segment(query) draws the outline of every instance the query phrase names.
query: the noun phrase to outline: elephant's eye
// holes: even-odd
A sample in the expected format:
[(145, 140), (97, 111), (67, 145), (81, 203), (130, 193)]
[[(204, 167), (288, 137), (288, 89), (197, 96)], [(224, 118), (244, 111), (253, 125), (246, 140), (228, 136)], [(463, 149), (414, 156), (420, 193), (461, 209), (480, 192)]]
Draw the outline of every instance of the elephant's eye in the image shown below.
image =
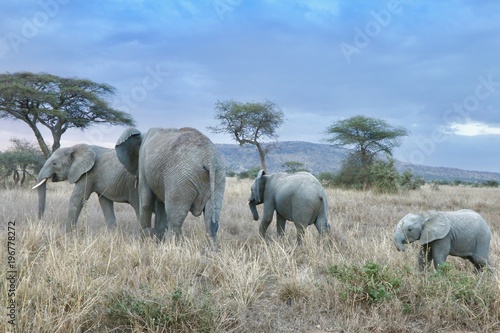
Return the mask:
[(408, 229), (408, 232), (411, 232), (412, 230), (412, 228), (410, 226)]

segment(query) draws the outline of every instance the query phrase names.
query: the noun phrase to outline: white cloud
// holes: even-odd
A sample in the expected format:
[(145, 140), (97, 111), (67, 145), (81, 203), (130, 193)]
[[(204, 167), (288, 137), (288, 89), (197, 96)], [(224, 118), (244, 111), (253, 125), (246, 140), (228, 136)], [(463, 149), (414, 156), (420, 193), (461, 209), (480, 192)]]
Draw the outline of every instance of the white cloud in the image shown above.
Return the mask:
[(452, 133), (457, 135), (466, 136), (494, 135), (500, 135), (500, 127), (496, 127), (486, 124), (479, 122), (469, 122), (462, 124), (456, 123), (452, 123), (449, 127)]

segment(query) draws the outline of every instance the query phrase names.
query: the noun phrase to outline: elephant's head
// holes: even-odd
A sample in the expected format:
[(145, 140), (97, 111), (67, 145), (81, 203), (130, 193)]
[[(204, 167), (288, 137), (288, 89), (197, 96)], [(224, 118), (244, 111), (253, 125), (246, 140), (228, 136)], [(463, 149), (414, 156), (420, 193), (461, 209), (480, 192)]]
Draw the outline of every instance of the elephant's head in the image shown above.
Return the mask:
[(255, 205), (263, 204), (264, 200), (264, 194), (267, 177), (264, 170), (260, 170), (251, 187), (251, 192), (248, 203), (253, 216), (253, 219), (257, 221), (259, 219), (259, 215)]
[(444, 214), (440, 212), (428, 212), (420, 214), (408, 214), (400, 220), (396, 227), (394, 234), (394, 243), (399, 251), (405, 251), (405, 246), (403, 245), (418, 240), (421, 245), (427, 244), (435, 240), (444, 238), (450, 232), (450, 222)]
[(139, 152), (143, 137), (140, 131), (134, 128), (127, 128), (122, 134), (117, 141), (115, 148), (116, 153), (119, 161), (124, 165), (128, 172), (134, 175), (137, 175), (139, 158)]
[(61, 148), (55, 151), (44, 164), (38, 175), (37, 182), (33, 189), (38, 188), (39, 204), (39, 212), (38, 216), (40, 219), (43, 215), (45, 207), (46, 185), (47, 179), (51, 179), (53, 182), (57, 182), (67, 180), (72, 184), (78, 181), (82, 175), (89, 171), (94, 166), (96, 154), (90, 145), (83, 144), (79, 144), (74, 146), (66, 148)]

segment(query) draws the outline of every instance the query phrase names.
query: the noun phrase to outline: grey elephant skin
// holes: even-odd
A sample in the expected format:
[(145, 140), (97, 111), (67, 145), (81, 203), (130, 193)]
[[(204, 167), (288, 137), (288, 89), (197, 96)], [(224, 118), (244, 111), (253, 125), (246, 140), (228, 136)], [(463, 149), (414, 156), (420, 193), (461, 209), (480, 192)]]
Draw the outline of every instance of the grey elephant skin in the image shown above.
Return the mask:
[(476, 211), (464, 209), (456, 211), (430, 211), (419, 214), (408, 214), (399, 221), (394, 232), (394, 243), (399, 251), (405, 251), (405, 244), (418, 241), (421, 246), (418, 257), (419, 270), (424, 270), (433, 260), (436, 270), (440, 264), (444, 263), (448, 255), (455, 256), (470, 260), (478, 271), (491, 264), (489, 257), (491, 232), (487, 222)]
[(53, 182), (66, 181), (75, 185), (69, 201), (69, 207), (66, 225), (68, 231), (72, 229), (76, 224), (84, 203), (93, 192), (97, 193), (98, 197), (106, 222), (109, 227), (115, 226), (116, 222), (113, 206), (113, 202), (129, 203), (138, 214), (138, 196), (137, 191), (134, 187), (134, 176), (129, 173), (119, 161), (113, 149), (92, 145), (78, 144), (71, 147), (61, 148), (55, 151), (45, 163), (38, 175), (37, 183), (39, 200), (39, 207), (38, 218), (42, 218), (45, 210), (46, 192), (46, 180), (50, 178)]
[[(153, 128), (144, 134), (134, 128), (127, 128), (118, 140), (115, 148), (118, 158), (127, 170), (138, 177), (138, 188), (140, 204), (139, 222), (145, 233), (152, 233), (161, 239), (167, 227), (168, 236), (175, 234), (176, 238), (180, 238), (182, 225), (189, 211), (197, 217), (203, 213), (207, 235), (213, 240), (214, 245), (218, 246), (217, 232), (225, 187), (225, 168), (215, 146), (207, 137), (197, 130), (192, 128), (171, 129)], [(152, 230), (151, 225), (152, 199), (155, 195), (164, 205), (167, 218), (166, 225)]]
[(255, 221), (259, 220), (259, 215), (256, 206), (264, 203), (262, 218), (259, 229), (260, 235), (265, 239), (266, 235), (266, 231), (272, 221), (274, 213), (276, 210), (277, 222), (277, 232), (278, 236), (284, 236), (286, 221), (288, 220), (293, 222), (297, 230), (297, 242), (301, 244), (306, 227), (313, 224), (315, 225), (320, 235), (329, 231), (330, 227), (328, 221), (328, 204), (326, 195), (323, 188), (318, 180), (312, 174), (305, 172), (300, 172), (292, 174), (280, 173), (266, 174), (262, 169), (251, 186), (251, 193), (249, 199), (249, 206)]

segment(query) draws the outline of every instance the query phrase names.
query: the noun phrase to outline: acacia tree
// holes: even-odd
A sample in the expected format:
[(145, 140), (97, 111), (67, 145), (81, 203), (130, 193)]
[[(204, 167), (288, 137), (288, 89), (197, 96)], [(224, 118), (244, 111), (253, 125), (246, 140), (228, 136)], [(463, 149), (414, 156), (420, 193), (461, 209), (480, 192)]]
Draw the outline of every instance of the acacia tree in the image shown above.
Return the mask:
[(42, 167), (45, 161), (44, 156), (41, 151), (36, 145), (36, 144), (26, 140), (15, 138), (10, 139), (12, 146), (6, 151), (0, 154), (0, 170), (1, 168), (0, 179), (4, 179), (12, 175), (15, 187), (18, 183), (22, 186), (28, 176), (36, 180), (35, 174), (36, 175)]
[(100, 84), (86, 79), (66, 78), (44, 73), (36, 74), (28, 72), (0, 74), (0, 119), (7, 118), (23, 121), (31, 128), (43, 153), (46, 158), (50, 157), (51, 151), (41, 133), (40, 126), (44, 126), (50, 130), (53, 139), (52, 152), (59, 148), (62, 135), (70, 128), (78, 128), (83, 130), (95, 124), (102, 123), (113, 125), (121, 125), (134, 126), (134, 121), (129, 114), (112, 108), (105, 99), (115, 94), (115, 88), (107, 84)]
[(360, 115), (338, 121), (327, 128), (327, 133), (332, 136), (325, 140), (337, 146), (349, 149), (358, 156), (362, 164), (370, 164), (375, 156), (382, 152), (392, 156), (392, 150), (400, 145), (400, 138), (408, 135), (407, 129), (400, 127), (393, 127), (385, 121), (381, 119), (373, 118)]
[[(385, 121), (380, 119), (360, 115), (338, 121), (327, 128), (327, 134), (332, 135), (325, 140), (339, 147), (350, 149), (351, 153), (344, 162), (339, 175), (345, 183), (356, 185), (366, 186), (371, 180), (373, 173), (372, 167), (377, 158), (380, 153), (384, 153), (388, 156), (392, 156), (392, 150), (400, 145), (400, 139), (409, 134), (405, 128), (392, 126)], [(393, 169), (392, 163), (388, 167)]]
[(242, 103), (231, 100), (226, 101), (217, 101), (215, 108), (216, 113), (215, 118), (219, 121), (219, 125), (215, 127), (207, 127), (214, 133), (227, 133), (233, 136), (234, 140), (241, 145), (249, 144), (255, 145), (259, 153), (262, 169), (266, 170), (266, 166), (265, 157), (269, 152), (273, 145), (263, 143), (262, 139), (266, 138), (271, 139), (277, 139), (278, 136), (276, 130), (280, 127), (284, 120), (284, 114), (275, 103), (267, 100), (263, 103)]
[(305, 168), (304, 163), (303, 163), (296, 161), (286, 161), (288, 162), (284, 162), (282, 166), (285, 168), (285, 172), (290, 174), (295, 173), (302, 171), (309, 172), (309, 170)]

